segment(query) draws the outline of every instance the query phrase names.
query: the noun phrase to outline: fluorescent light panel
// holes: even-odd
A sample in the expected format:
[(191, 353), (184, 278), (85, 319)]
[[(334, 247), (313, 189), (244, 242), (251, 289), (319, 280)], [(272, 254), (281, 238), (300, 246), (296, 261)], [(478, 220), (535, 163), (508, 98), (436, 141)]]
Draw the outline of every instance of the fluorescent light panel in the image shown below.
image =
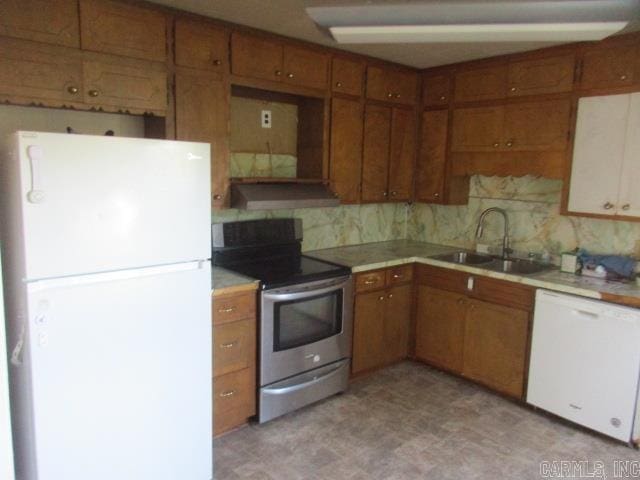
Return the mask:
[(611, 22), (565, 23), (527, 23), (493, 24), (449, 25), (344, 26), (329, 27), (330, 31), (337, 42), (346, 44), (391, 43), (424, 43), (489, 42), (551, 42), (600, 40), (623, 29), (629, 23), (624, 21)]

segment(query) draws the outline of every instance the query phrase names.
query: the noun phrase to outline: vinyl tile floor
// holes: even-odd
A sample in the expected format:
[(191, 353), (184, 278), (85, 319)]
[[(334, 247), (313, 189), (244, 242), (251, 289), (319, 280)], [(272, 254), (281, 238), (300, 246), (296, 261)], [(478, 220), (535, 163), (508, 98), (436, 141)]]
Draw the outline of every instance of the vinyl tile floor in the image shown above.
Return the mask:
[(640, 479), (640, 451), (506, 399), (472, 383), (414, 362), (404, 362), (380, 371), (353, 383), (346, 393), (325, 400), (262, 425), (253, 424), (216, 439), (214, 443), (216, 480), (257, 479), (290, 480), (397, 479), (472, 480), (560, 478), (563, 473), (565, 478), (621, 478), (626, 467)]

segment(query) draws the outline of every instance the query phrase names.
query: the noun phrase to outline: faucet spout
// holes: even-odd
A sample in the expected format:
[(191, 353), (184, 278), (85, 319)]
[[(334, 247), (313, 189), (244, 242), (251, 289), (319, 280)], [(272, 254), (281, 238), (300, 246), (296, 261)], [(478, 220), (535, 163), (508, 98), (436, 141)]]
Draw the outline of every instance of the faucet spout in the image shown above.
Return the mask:
[(506, 260), (511, 252), (510, 246), (509, 231), (509, 225), (507, 213), (505, 210), (497, 207), (492, 207), (483, 211), (480, 216), (476, 230), (476, 238), (478, 239), (482, 237), (484, 230), (484, 222), (487, 215), (493, 212), (501, 214), (503, 218), (504, 222), (504, 231), (502, 249), (502, 258)]

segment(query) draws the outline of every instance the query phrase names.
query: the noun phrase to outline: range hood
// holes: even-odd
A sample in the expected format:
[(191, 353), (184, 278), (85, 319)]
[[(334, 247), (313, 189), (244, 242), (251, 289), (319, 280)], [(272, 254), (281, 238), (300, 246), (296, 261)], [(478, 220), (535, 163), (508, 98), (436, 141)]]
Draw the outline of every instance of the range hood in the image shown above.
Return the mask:
[(307, 208), (334, 207), (341, 203), (338, 198), (324, 183), (316, 182), (285, 181), (262, 181), (231, 183), (231, 207), (246, 210), (261, 210)]

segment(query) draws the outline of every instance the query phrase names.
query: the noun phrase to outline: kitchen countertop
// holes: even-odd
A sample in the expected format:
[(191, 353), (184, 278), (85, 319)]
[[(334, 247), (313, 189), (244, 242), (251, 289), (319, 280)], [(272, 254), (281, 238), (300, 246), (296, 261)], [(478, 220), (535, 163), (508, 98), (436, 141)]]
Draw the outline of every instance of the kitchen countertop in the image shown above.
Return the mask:
[(213, 296), (235, 293), (243, 291), (256, 290), (259, 286), (259, 281), (237, 273), (227, 270), (223, 268), (214, 266), (212, 270), (212, 284)]
[(477, 267), (441, 261), (430, 258), (431, 256), (463, 250), (461, 248), (404, 240), (396, 240), (305, 252), (305, 255), (350, 267), (354, 273), (414, 262), (437, 266), (519, 283), (538, 288), (542, 288), (636, 307), (640, 307), (640, 288), (635, 282), (629, 283), (610, 282), (600, 279), (579, 276), (561, 272), (557, 269), (550, 270), (530, 275), (521, 275), (493, 271)]

